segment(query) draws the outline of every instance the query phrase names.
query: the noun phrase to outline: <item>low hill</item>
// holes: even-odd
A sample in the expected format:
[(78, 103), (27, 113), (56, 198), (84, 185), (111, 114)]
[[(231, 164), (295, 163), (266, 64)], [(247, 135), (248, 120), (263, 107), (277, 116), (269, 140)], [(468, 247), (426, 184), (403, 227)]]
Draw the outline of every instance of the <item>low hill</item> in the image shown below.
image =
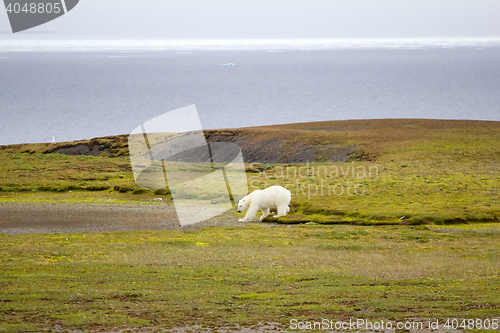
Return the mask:
[[(467, 138), (474, 141), (482, 138), (500, 141), (500, 122), (484, 121), (409, 119), (376, 119), (374, 120), (356, 120), (303, 123), (205, 131), (205, 136), (208, 142), (228, 142), (237, 144), (242, 149), (245, 162), (250, 163), (295, 163), (328, 161), (333, 162), (355, 160), (373, 160), (396, 149), (400, 149), (407, 145), (409, 149), (417, 143), (432, 142), (448, 142), (456, 144)], [(14, 152), (46, 154), (57, 153), (69, 155), (106, 156), (113, 157), (128, 156), (128, 135), (118, 135), (70, 142), (61, 142), (54, 145), (49, 143), (0, 146), (0, 151), (14, 153)]]

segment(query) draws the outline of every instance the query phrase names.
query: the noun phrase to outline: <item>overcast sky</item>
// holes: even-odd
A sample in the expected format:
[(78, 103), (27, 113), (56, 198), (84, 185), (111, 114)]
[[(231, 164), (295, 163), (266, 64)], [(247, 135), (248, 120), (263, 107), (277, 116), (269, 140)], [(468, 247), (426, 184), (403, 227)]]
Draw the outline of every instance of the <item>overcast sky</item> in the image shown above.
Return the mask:
[(79, 4), (69, 13), (55, 20), (22, 33), (12, 35), (6, 11), (0, 13), (0, 39), (182, 39), (269, 38), (348, 38), (463, 37), (500, 37), (500, 0), (195, 0), (80, 0)]

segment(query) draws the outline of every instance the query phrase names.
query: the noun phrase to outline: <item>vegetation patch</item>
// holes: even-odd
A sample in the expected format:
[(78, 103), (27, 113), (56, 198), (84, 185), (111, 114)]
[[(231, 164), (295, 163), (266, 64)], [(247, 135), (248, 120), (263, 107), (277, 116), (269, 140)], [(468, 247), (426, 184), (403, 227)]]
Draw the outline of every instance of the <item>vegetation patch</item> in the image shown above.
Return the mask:
[(200, 325), (207, 330), (222, 327), (251, 326), (272, 321), (288, 328), (293, 317), (299, 320), (364, 318), (374, 321), (381, 320), (404, 321), (408, 318), (498, 318), (500, 307), (497, 288), (500, 284), (500, 236), (498, 223), (477, 225), (475, 229), (453, 226), (378, 226), (320, 225), (216, 227), (187, 231), (178, 230), (63, 234), (0, 235), (0, 330), (16, 332), (94, 330), (110, 331), (143, 327), (168, 328)]
[(132, 193), (134, 194), (138, 194), (151, 193), (151, 190), (146, 188), (135, 188)]

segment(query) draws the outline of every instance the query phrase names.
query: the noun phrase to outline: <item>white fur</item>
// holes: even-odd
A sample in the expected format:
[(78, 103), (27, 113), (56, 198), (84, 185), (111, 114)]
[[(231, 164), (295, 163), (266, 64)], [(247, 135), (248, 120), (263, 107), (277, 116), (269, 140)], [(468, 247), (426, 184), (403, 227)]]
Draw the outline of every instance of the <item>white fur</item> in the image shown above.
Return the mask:
[(247, 222), (252, 220), (255, 216), (259, 209), (262, 211), (261, 221), (270, 214), (270, 210), (277, 210), (277, 214), (273, 216), (276, 217), (285, 216), (290, 210), (289, 206), (291, 199), (291, 192), (283, 187), (281, 186), (272, 186), (263, 190), (256, 190), (239, 200), (238, 205), (238, 213), (248, 209), (247, 213), (243, 219), (239, 219), (239, 222)]

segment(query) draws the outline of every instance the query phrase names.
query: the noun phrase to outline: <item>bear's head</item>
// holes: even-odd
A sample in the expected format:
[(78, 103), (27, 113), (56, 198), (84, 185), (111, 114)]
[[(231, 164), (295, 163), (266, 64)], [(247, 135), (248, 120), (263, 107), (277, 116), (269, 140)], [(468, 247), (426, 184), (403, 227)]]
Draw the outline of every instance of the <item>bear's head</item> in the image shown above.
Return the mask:
[(238, 203), (238, 212), (240, 213), (242, 212), (248, 208), (248, 205), (244, 197), (243, 199), (239, 200)]

